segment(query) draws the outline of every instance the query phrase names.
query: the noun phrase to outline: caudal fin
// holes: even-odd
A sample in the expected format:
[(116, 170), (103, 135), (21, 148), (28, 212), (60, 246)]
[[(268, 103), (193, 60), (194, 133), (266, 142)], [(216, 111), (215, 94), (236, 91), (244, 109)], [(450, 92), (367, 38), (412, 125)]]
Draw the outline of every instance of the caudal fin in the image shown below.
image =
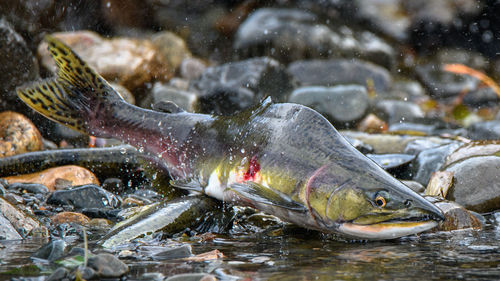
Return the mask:
[(92, 132), (91, 124), (96, 123), (97, 112), (108, 104), (113, 101), (122, 100), (120, 96), (109, 84), (66, 45), (52, 36), (47, 35), (45, 39), (48, 43), (48, 50), (55, 61), (57, 66), (57, 76), (54, 78), (24, 86), (17, 89), (17, 94), (27, 105), (48, 118), (81, 132), (88, 133)]

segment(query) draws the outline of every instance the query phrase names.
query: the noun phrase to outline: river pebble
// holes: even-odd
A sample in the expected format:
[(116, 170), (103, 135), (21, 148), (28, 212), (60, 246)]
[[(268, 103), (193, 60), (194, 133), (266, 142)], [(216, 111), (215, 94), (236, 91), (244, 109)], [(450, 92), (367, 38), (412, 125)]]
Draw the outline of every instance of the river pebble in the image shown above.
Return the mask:
[(0, 70), (2, 74), (0, 78), (0, 112), (6, 110), (12, 110), (16, 109), (26, 113), (27, 107), (23, 104), (18, 102), (17, 96), (15, 92), (16, 87), (33, 80), (37, 79), (39, 74), (38, 69), (38, 62), (31, 52), (22, 36), (16, 32), (8, 21), (3, 16), (0, 20), (0, 52), (2, 55), (0, 58)]
[(500, 209), (500, 184), (498, 184), (500, 180), (500, 175), (498, 172), (500, 169), (500, 157), (496, 156), (479, 156), (463, 160), (455, 164), (448, 166), (445, 170), (453, 173), (454, 179), (454, 183), (448, 194), (447, 199), (452, 200), (470, 210), (482, 213), (494, 211)]
[(357, 85), (340, 85), (342, 86), (328, 87), (301, 87), (294, 90), (288, 99), (289, 102), (305, 105), (314, 109), (329, 119), (333, 124), (339, 128), (347, 127), (357, 121), (364, 117), (367, 112), (370, 101), (365, 87)]
[[(17, 232), (24, 235), (28, 235), (32, 230), (41, 226), (41, 224), (35, 219), (7, 201), (4, 198), (0, 197), (0, 216), (9, 222), (14, 228)], [(12, 239), (16, 239), (14, 232), (9, 231), (8, 233), (10, 233), (8, 237)], [(7, 226), (5, 233), (10, 229)]]
[(90, 222), (90, 218), (80, 213), (72, 212), (60, 212), (50, 218), (53, 224), (72, 223), (73, 223), (85, 226), (89, 225)]
[(431, 176), (433, 172), (438, 171), (444, 163), (447, 156), (460, 146), (460, 143), (452, 143), (444, 145), (424, 150), (419, 153), (418, 154), (415, 160), (412, 164), (412, 170), (413, 180), (414, 180), (424, 185), (427, 185)]
[(444, 200), (444, 201), (435, 202), (435, 205), (443, 211), (445, 218), (444, 222), (440, 222), (438, 226), (433, 230), (437, 231), (448, 231), (466, 229), (482, 229), (483, 223), (476, 217), (480, 214), (473, 214), (458, 203)]
[(47, 200), (47, 204), (58, 205), (70, 205), (77, 209), (92, 208), (115, 208), (121, 205), (121, 199), (117, 196), (109, 192), (94, 184), (89, 184), (87, 185), (80, 186), (67, 190), (58, 190), (51, 193)]
[(471, 125), (468, 129), (468, 138), (475, 140), (496, 140), (500, 139), (500, 120), (491, 120), (493, 121), (478, 122)]
[(410, 122), (420, 118), (424, 118), (424, 113), (419, 106), (413, 103), (403, 101), (395, 100), (382, 100), (376, 103), (375, 108), (378, 116), (387, 121), (389, 125), (394, 124), (399, 124), (405, 122)]
[[(132, 90), (148, 82), (156, 80), (161, 80), (165, 81), (169, 79), (175, 69), (170, 68), (165, 59), (151, 41), (126, 38), (121, 38), (105, 39), (95, 33), (87, 31), (77, 31), (73, 32), (56, 33), (52, 35), (66, 43), (82, 57), (87, 63), (93, 67), (106, 79), (113, 81), (117, 81), (128, 89)], [(55, 65), (47, 49), (47, 42), (42, 42), (38, 48), (38, 53), (41, 58), (42, 65), (46, 68), (55, 71)]]
[[(212, 100), (218, 100), (222, 104), (227, 103), (233, 106), (236, 110), (248, 107), (248, 101), (254, 103), (260, 101), (263, 97), (271, 96), (275, 102), (284, 101), (294, 87), (294, 83), (291, 76), (287, 72), (283, 65), (273, 59), (266, 57), (260, 57), (221, 65), (207, 68), (198, 79), (191, 81), (189, 89), (201, 93), (201, 97)], [(243, 100), (233, 99), (237, 97)]]
[(386, 69), (371, 63), (356, 59), (329, 59), (327, 60), (300, 60), (292, 62), (288, 67), (288, 70), (299, 83), (304, 86), (333, 86), (343, 84), (355, 84), (373, 88), (377, 92), (384, 92), (388, 91), (392, 83), (392, 77)]
[(89, 257), (88, 266), (94, 270), (100, 278), (116, 278), (121, 276), (128, 272), (129, 269), (127, 265), (121, 261), (116, 257), (110, 254), (105, 253), (101, 253), (94, 256)]
[(63, 179), (71, 182), (71, 185), (74, 186), (88, 184), (99, 184), (97, 177), (89, 170), (78, 166), (70, 165), (52, 168), (51, 168), (38, 172), (30, 174), (20, 175), (7, 177), (3, 178), (9, 182), (9, 184), (16, 183), (32, 183), (41, 184), (47, 187), (51, 191), (55, 190), (56, 183), (58, 179)]
[(202, 273), (187, 273), (183, 274), (179, 274), (171, 276), (165, 279), (165, 281), (213, 281), (217, 280), (216, 277), (210, 274)]
[(37, 151), (42, 149), (42, 137), (39, 131), (33, 123), (23, 115), (12, 111), (0, 112), (0, 157), (6, 157), (33, 151)]
[(285, 63), (303, 58), (354, 57), (354, 56), (374, 62), (389, 68), (393, 65), (394, 57), (394, 51), (390, 45), (373, 33), (366, 31), (359, 32), (344, 25), (326, 25), (319, 23), (319, 19), (311, 12), (295, 9), (261, 8), (252, 13), (240, 26), (235, 36), (234, 47), (242, 56), (272, 56)]

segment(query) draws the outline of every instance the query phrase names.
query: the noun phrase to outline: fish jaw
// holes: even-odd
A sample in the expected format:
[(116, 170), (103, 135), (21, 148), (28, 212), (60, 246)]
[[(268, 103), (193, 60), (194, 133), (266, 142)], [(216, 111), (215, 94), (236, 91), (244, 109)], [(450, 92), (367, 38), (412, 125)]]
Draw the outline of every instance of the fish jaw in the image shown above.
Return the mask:
[(347, 222), (340, 224), (338, 231), (343, 235), (357, 239), (378, 240), (384, 240), (393, 239), (426, 231), (436, 227), (439, 223), (432, 221), (420, 221), (416, 222), (404, 221), (384, 222), (375, 224), (365, 225), (358, 224)]

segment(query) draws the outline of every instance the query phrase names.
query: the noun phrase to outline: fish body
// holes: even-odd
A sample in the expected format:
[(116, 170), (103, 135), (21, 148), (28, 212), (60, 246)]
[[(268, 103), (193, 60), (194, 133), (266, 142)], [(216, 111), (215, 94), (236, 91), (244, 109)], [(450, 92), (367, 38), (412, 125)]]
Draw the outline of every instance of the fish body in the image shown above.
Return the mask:
[(325, 118), (315, 111), (302, 105), (287, 103), (273, 104), (267, 99), (260, 105), (232, 116), (215, 116), (185, 112), (171, 103), (159, 104), (162, 112), (144, 109), (126, 103), (108, 83), (60, 41), (48, 36), (49, 49), (59, 69), (56, 78), (18, 89), (18, 96), (31, 107), (47, 117), (76, 130), (100, 137), (116, 138), (134, 146), (148, 155), (155, 165), (169, 173), (174, 186), (204, 193), (218, 199), (251, 206), (301, 226), (356, 239), (391, 239), (423, 231), (433, 227), (444, 217), (440, 210), (387, 173), (348, 143)]

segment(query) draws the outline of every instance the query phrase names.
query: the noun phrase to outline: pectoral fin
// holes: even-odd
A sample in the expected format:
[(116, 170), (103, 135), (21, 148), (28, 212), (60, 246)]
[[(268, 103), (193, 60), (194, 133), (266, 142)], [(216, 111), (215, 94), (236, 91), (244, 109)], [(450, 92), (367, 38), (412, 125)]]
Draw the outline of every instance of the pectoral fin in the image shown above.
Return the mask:
[(254, 182), (246, 182), (244, 183), (233, 183), (230, 187), (226, 188), (226, 191), (231, 191), (235, 193), (239, 196), (249, 201), (263, 204), (275, 206), (299, 212), (306, 212), (307, 208), (303, 205), (294, 201), (286, 195), (278, 191), (276, 191), (261, 185)]
[(198, 182), (194, 181), (184, 181), (180, 180), (176, 181), (172, 180), (171, 179), (170, 184), (173, 186), (177, 188), (188, 190), (192, 191), (203, 192), (203, 189)]

